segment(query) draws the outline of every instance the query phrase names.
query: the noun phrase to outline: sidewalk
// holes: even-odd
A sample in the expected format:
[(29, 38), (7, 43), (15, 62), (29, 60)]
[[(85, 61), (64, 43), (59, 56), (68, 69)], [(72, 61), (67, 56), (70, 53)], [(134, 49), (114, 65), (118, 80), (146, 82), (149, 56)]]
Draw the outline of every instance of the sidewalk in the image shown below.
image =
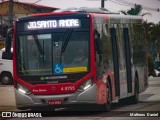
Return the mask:
[(4, 111), (11, 110), (9, 111), (13, 110), (11, 109), (16, 110), (15, 96), (14, 93), (14, 87), (10, 85), (6, 86), (4, 85), (0, 85), (0, 111)]
[[(149, 86), (144, 92), (140, 94), (140, 100), (139, 101), (142, 102), (160, 102), (160, 77), (156, 77), (152, 78), (149, 78)], [(144, 100), (141, 101), (142, 98)], [(144, 99), (145, 98), (147, 99)]]

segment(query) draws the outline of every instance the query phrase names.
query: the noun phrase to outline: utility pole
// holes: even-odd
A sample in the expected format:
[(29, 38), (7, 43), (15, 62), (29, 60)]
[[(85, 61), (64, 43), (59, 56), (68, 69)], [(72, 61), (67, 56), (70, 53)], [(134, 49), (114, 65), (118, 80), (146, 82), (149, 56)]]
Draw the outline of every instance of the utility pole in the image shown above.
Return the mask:
[(101, 8), (104, 8), (104, 1), (106, 0), (101, 0)]
[(8, 22), (8, 27), (11, 28), (13, 27), (13, 0), (9, 0), (9, 9)]
[(104, 8), (105, 4), (105, 1), (108, 1), (106, 0), (101, 0), (101, 8)]

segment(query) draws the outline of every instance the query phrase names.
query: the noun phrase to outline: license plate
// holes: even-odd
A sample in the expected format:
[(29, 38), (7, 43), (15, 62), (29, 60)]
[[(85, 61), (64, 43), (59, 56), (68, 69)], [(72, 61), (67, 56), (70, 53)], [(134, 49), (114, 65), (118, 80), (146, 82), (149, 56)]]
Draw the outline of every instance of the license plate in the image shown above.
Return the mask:
[(48, 100), (48, 104), (51, 105), (58, 105), (62, 104), (62, 100)]

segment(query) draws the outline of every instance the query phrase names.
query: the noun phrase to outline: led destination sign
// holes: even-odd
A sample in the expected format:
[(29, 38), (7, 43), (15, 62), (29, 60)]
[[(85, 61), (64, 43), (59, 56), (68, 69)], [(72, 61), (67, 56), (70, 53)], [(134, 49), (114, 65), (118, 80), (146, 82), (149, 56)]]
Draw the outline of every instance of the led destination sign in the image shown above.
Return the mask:
[(31, 21), (27, 23), (26, 24), (26, 29), (28, 30), (39, 29), (43, 29), (58, 28), (66, 28), (75, 27), (73, 28), (78, 27), (80, 27), (80, 20), (78, 19), (64, 19), (66, 20), (60, 19), (62, 20), (49, 20), (35, 21)]

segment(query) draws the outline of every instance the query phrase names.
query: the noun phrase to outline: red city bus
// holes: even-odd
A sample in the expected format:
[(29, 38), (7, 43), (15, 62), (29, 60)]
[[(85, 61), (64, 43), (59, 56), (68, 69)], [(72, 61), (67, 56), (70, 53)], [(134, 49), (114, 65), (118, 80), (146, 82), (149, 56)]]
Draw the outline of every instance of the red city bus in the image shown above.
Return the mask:
[(120, 102), (125, 100), (126, 103), (138, 103), (138, 94), (144, 91), (148, 87), (147, 73), (146, 46), (142, 27), (143, 19), (139, 17), (115, 14), (106, 14), (94, 11), (90, 12), (84, 11), (62, 11), (60, 12), (56, 12), (44, 14), (37, 14), (17, 19), (15, 23), (14, 32), (13, 58), (14, 70), (14, 82), (16, 102), (18, 109), (23, 109), (45, 107), (52, 107), (50, 108), (63, 107), (69, 105), (95, 104), (103, 107), (106, 111), (110, 110), (112, 101), (119, 100)]

